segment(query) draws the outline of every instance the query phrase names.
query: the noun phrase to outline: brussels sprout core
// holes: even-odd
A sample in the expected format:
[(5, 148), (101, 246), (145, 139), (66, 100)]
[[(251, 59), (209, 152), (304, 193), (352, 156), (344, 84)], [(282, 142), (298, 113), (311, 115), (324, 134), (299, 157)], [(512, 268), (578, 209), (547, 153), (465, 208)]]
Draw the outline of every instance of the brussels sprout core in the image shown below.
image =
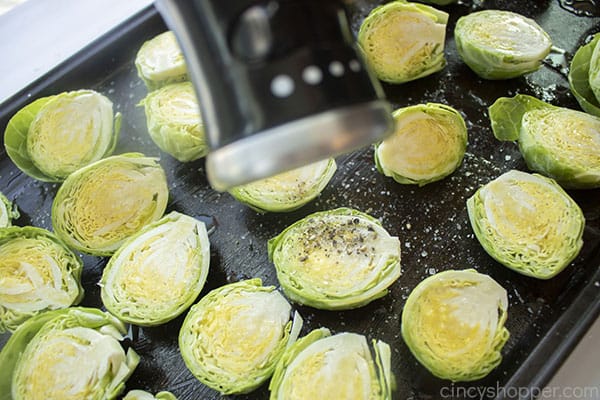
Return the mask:
[(568, 188), (600, 188), (600, 118), (582, 112), (554, 106), (527, 95), (517, 95), (512, 98), (500, 98), (488, 109), (494, 135), (500, 140), (518, 140), (520, 150), (528, 166), (532, 170), (553, 178), (562, 186)]
[(100, 284), (102, 300), (107, 309), (121, 320), (143, 326), (157, 325), (173, 319), (191, 305), (202, 289), (208, 273), (210, 256), (209, 249), (210, 245), (204, 224), (196, 219), (176, 212), (172, 212), (160, 220), (147, 226), (141, 231), (129, 239), (112, 257), (104, 270)]
[(170, 31), (166, 31), (145, 42), (141, 47), (136, 56), (135, 63), (139, 76), (144, 82), (149, 90), (154, 90), (167, 84), (172, 83), (179, 82), (187, 80), (187, 70), (184, 57), (178, 44), (175, 35)]
[(322, 328), (313, 331), (305, 337), (300, 339), (286, 351), (278, 364), (270, 384), (271, 400), (331, 399), (348, 400), (391, 400), (392, 379), (390, 369), (390, 348), (385, 342), (373, 341), (375, 360), (364, 336), (353, 333), (341, 333), (331, 337), (328, 329)]
[(263, 287), (259, 278), (227, 285), (212, 291), (192, 307), (184, 322), (179, 335), (179, 347), (185, 363), (192, 373), (204, 384), (224, 394), (246, 393), (255, 389), (271, 376), (277, 362), (286, 347), (296, 341), (302, 322), (297, 313), (293, 323), (290, 319), (291, 307), (284, 297), (272, 287)]
[(535, 21), (513, 12), (497, 10), (484, 10), (469, 14), (460, 18), (457, 22), (454, 33), (458, 52), (463, 61), (476, 73), (484, 79), (507, 79), (517, 77), (536, 70), (540, 67), (542, 61), (550, 52), (552, 45), (550, 37)]
[(479, 189), (467, 202), (469, 217), (475, 234), (486, 251), (500, 263), (522, 274), (542, 279), (548, 279), (559, 273), (576, 257), (582, 246), (582, 237), (584, 225), (584, 217), (578, 205), (552, 180), (536, 174), (529, 174), (514, 170), (506, 173)]
[(115, 147), (120, 127), (120, 114), (113, 115), (113, 106), (108, 98), (92, 90), (79, 90), (39, 99), (24, 107), (10, 120), (5, 132), (5, 145), (9, 156), (20, 169), (32, 177), (44, 181), (62, 181), (73, 172), (112, 153)]
[(11, 227), (0, 230), (0, 333), (6, 330), (13, 331), (22, 323), (31, 317), (43, 311), (65, 308), (78, 303), (83, 297), (83, 289), (80, 283), (82, 268), (82, 261), (51, 233), (41, 228), (29, 227)]
[(377, 220), (364, 213), (351, 209), (341, 208), (336, 210), (314, 213), (293, 224), (268, 243), (269, 256), (275, 265), (279, 281), (286, 295), (295, 302), (323, 309), (349, 309), (359, 307), (387, 294), (387, 289), (400, 275), (400, 243), (398, 238), (390, 236)]
[(487, 275), (479, 274), (474, 270), (454, 271), (450, 270), (433, 275), (421, 282), (410, 294), (402, 313), (402, 335), (408, 347), (419, 362), (437, 377), (454, 381), (471, 381), (484, 377), (501, 362), (501, 350), (510, 335), (504, 326), (508, 304), (507, 293), (502, 287)]
[(192, 84), (188, 82), (181, 82), (168, 85), (149, 93), (141, 103), (145, 108), (148, 130), (152, 139), (159, 148), (182, 162), (192, 161), (205, 156), (208, 152), (208, 146), (206, 142), (203, 123), (201, 117), (198, 102)]
[(401, 83), (417, 79), (431, 74), (444, 68), (446, 64), (444, 56), (445, 32), (448, 19), (448, 14), (426, 5), (397, 0), (376, 8), (368, 15), (361, 25), (358, 35), (358, 42), (365, 54), (367, 60), (379, 79), (392, 83)]
[(334, 158), (315, 163), (262, 180), (234, 188), (229, 191), (237, 200), (248, 205), (259, 212), (285, 212), (292, 211), (301, 207), (318, 196), (330, 180), (335, 172), (336, 164)]
[(396, 110), (393, 115), (396, 121), (396, 129), (394, 134), (375, 147), (375, 161), (378, 168), (384, 175), (391, 177), (399, 183), (424, 185), (428, 183), (442, 179), (453, 172), (461, 163), (465, 153), (467, 144), (467, 130), (464, 120), (458, 111), (446, 105), (429, 103), (425, 105), (416, 105)]
[(70, 175), (57, 192), (52, 208), (52, 223), (56, 234), (70, 246), (84, 252), (97, 255), (109, 255), (118, 249), (124, 240), (138, 231), (147, 224), (160, 218), (165, 210), (168, 197), (168, 191), (165, 173), (155, 159), (145, 157), (138, 153), (130, 153), (111, 157), (85, 167)]

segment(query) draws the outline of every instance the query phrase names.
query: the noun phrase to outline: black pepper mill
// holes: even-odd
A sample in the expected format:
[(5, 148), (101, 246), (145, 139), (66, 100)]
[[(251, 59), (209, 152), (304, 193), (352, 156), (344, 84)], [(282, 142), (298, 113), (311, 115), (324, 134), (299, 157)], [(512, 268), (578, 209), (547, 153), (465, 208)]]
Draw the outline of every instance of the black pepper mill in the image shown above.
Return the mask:
[(215, 189), (222, 190), (263, 178), (313, 162), (354, 150), (381, 139), (394, 129), (390, 106), (383, 98), (379, 82), (371, 76), (354, 41), (343, 4), (338, 1), (316, 0), (269, 0), (265, 1), (221, 0), (157, 0), (156, 6), (177, 37), (186, 58), (188, 70), (197, 92), (211, 150), (206, 159), (207, 178)]

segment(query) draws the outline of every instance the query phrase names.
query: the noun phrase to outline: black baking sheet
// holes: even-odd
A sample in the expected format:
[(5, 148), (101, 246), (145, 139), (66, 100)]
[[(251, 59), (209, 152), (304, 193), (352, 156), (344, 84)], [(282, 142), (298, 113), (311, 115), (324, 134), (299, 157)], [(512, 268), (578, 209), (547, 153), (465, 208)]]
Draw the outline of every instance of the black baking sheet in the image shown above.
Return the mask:
[[(108, 96), (123, 115), (123, 125), (116, 153), (135, 151), (158, 157), (168, 176), (170, 199), (167, 211), (175, 210), (200, 218), (213, 228), (211, 235), (211, 268), (202, 296), (216, 287), (243, 279), (260, 277), (266, 285), (277, 285), (274, 268), (267, 258), (266, 242), (287, 226), (310, 213), (340, 207), (353, 207), (379, 218), (387, 230), (401, 239), (403, 274), (387, 296), (355, 311), (333, 312), (297, 307), (305, 321), (302, 334), (324, 325), (334, 332), (353, 331), (388, 342), (392, 349), (392, 367), (397, 383), (394, 399), (426, 399), (461, 398), (461, 388), (485, 389), (483, 398), (508, 397), (545, 384), (600, 311), (600, 190), (569, 191), (585, 212), (584, 247), (575, 261), (562, 273), (548, 282), (525, 277), (500, 266), (481, 249), (469, 225), (465, 202), (479, 186), (511, 169), (527, 170), (515, 144), (497, 142), (492, 135), (486, 109), (497, 97), (526, 93), (558, 105), (579, 108), (568, 89), (564, 59), (557, 55), (539, 71), (526, 77), (505, 81), (482, 81), (459, 60), (451, 33), (458, 16), (483, 8), (497, 8), (519, 12), (538, 21), (553, 39), (555, 46), (565, 49), (567, 62), (580, 44), (600, 29), (600, 18), (578, 16), (560, 7), (558, 1), (487, 1), (440, 7), (450, 13), (446, 47), (448, 67), (433, 75), (404, 85), (384, 85), (385, 92), (395, 107), (428, 102), (446, 103), (463, 112), (469, 131), (469, 144), (463, 164), (452, 176), (421, 188), (398, 184), (375, 171), (371, 147), (338, 158), (338, 171), (319, 199), (293, 213), (260, 215), (235, 201), (229, 194), (214, 192), (206, 180), (203, 160), (184, 164), (159, 151), (147, 134), (143, 109), (136, 106), (147, 93), (132, 64), (137, 50), (144, 41), (167, 29), (152, 6), (127, 21), (0, 106), (0, 132), (18, 109), (38, 97), (81, 88), (92, 88)], [(508, 290), (510, 303), (507, 324), (511, 337), (501, 353), (505, 356), (500, 366), (482, 380), (467, 384), (453, 384), (435, 378), (414, 360), (400, 336), (400, 314), (408, 294), (421, 280), (440, 270), (474, 268), (493, 277)], [(129, 344), (141, 355), (141, 362), (127, 384), (127, 389), (170, 390), (182, 400), (222, 398), (218, 393), (202, 385), (186, 369), (177, 347), (177, 335), (185, 314), (163, 326), (135, 330)], [(59, 185), (35, 181), (19, 171), (7, 157), (3, 146), (0, 155), (0, 190), (18, 205), (22, 215), (17, 224), (51, 228), (50, 208)], [(84, 256), (83, 282), (86, 292), (82, 305), (101, 308), (98, 284), (106, 258)], [(355, 32), (368, 12), (382, 1), (350, 1), (352, 27)], [(268, 399), (267, 384), (251, 394), (226, 398)], [(7, 334), (0, 336), (0, 346), (7, 342)], [(500, 389), (508, 385), (515, 389)]]

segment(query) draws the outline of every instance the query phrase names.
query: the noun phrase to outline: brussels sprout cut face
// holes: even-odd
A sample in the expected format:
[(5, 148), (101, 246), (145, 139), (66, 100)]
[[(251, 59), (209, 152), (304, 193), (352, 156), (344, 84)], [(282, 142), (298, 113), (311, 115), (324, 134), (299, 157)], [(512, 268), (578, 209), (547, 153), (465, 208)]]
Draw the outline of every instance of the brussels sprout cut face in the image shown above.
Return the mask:
[(536, 70), (540, 67), (542, 61), (550, 52), (552, 45), (550, 37), (536, 22), (519, 14), (507, 11), (493, 10), (485, 10), (469, 14), (460, 18), (457, 22), (454, 33), (458, 52), (463, 61), (476, 73), (484, 79), (507, 79), (517, 77)]
[(596, 34), (589, 43), (580, 47), (575, 54), (570, 65), (568, 78), (571, 91), (584, 111), (600, 118), (600, 34)]
[[(124, 389), (124, 382), (132, 373), (139, 361), (137, 354), (130, 349), (126, 354), (119, 342), (126, 331), (124, 327), (119, 321), (96, 309), (73, 308), (45, 313), (31, 319), (18, 330), (7, 343), (0, 356), (6, 375), (0, 384), (1, 389), (12, 393), (12, 398), (16, 400), (35, 399), (53, 399), (76, 400), (85, 398), (104, 399), (114, 399)], [(10, 382), (5, 378), (13, 376)]]
[(391, 177), (399, 183), (424, 185), (428, 183), (442, 179), (455, 171), (462, 161), (467, 145), (467, 129), (464, 121), (459, 112), (448, 106), (430, 103), (425, 105), (418, 105), (399, 109), (394, 112), (396, 123), (395, 133), (375, 147), (375, 161), (378, 168), (384, 175)]
[(193, 161), (206, 155), (208, 151), (208, 146), (206, 142), (203, 123), (200, 115), (199, 106), (191, 82), (183, 82), (168, 85), (149, 93), (141, 103), (145, 108), (148, 130), (152, 139), (159, 148), (182, 162)]
[(239, 201), (248, 205), (259, 212), (285, 212), (292, 211), (301, 207), (318, 196), (333, 176), (336, 169), (335, 159), (328, 159), (259, 181), (231, 189), (230, 193)]
[(581, 112), (553, 106), (527, 95), (518, 95), (512, 98), (500, 98), (488, 109), (495, 137), (501, 140), (518, 140), (520, 150), (529, 168), (554, 179), (562, 186), (568, 188), (600, 188), (600, 118)]
[(41, 228), (29, 227), (11, 227), (0, 230), (0, 333), (6, 330), (13, 331), (21, 324), (32, 316), (44, 311), (65, 308), (77, 303), (83, 298), (83, 289), (80, 283), (82, 268), (82, 261), (51, 233)]
[(12, 225), (12, 220), (18, 219), (21, 216), (17, 208), (7, 197), (0, 193), (0, 228), (8, 227)]
[(102, 300), (107, 309), (121, 320), (143, 326), (155, 325), (167, 322), (182, 313), (196, 299), (203, 287), (208, 272), (210, 255), (209, 251), (210, 245), (204, 224), (191, 217), (173, 212), (160, 220), (147, 226), (127, 241), (123, 245), (112, 257), (104, 270), (100, 284)]
[(255, 389), (270, 377), (285, 348), (295, 341), (302, 326), (302, 321), (297, 313), (292, 324), (290, 320), (291, 307), (284, 297), (272, 287), (263, 287), (260, 279), (253, 279), (227, 285), (212, 291), (192, 307), (184, 322), (179, 335), (179, 345), (182, 356), (188, 368), (202, 383), (224, 394), (246, 393)]
[(70, 246), (84, 252), (97, 255), (110, 255), (120, 247), (124, 240), (138, 231), (147, 224), (160, 218), (166, 207), (168, 196), (168, 191), (165, 173), (155, 159), (145, 157), (137, 152), (107, 158), (79, 170), (69, 176), (57, 193), (52, 206), (52, 222), (55, 232)]
[(331, 337), (328, 329), (323, 328), (310, 332), (306, 337), (300, 339), (286, 351), (278, 364), (270, 384), (271, 400), (333, 399), (342, 400), (391, 400), (390, 348), (386, 343), (379, 341), (372, 341), (376, 360), (374, 361), (365, 336), (352, 333), (341, 333)]
[(542, 279), (548, 279), (559, 273), (576, 257), (582, 246), (582, 236), (585, 221), (582, 212), (575, 202), (552, 180), (536, 174), (529, 174), (513, 170), (506, 173), (479, 189), (467, 202), (469, 217), (474, 231), (479, 241), (487, 252), (500, 263), (522, 274)]
[(454, 381), (470, 381), (479, 379), (485, 376), (501, 362), (501, 350), (510, 335), (504, 326), (508, 304), (507, 293), (502, 287), (487, 275), (479, 274), (474, 270), (454, 271), (450, 270), (433, 275), (421, 282), (409, 295), (402, 314), (402, 335), (408, 347), (421, 364), (437, 377)]
[(80, 168), (111, 154), (115, 147), (120, 126), (120, 114), (113, 116), (113, 104), (104, 96), (91, 90), (79, 90), (39, 99), (20, 110), (10, 121), (5, 132), (5, 143), (8, 155), (21, 170), (34, 178), (44, 181), (62, 181), (70, 174)]
[(315, 213), (293, 224), (268, 243), (269, 256), (275, 265), (278, 279), (286, 295), (295, 302), (317, 308), (335, 310), (357, 308), (387, 294), (387, 289), (401, 275), (399, 238), (390, 236), (377, 220), (364, 213), (351, 209), (341, 208), (335, 210)]
[(139, 75), (150, 91), (170, 83), (180, 82), (187, 80), (187, 70), (184, 57), (178, 44), (175, 36), (171, 30), (160, 34), (143, 44), (136, 56), (135, 63)]
[(380, 80), (392, 83), (401, 83), (417, 79), (431, 74), (444, 68), (446, 64), (444, 56), (445, 32), (449, 15), (430, 6), (398, 0), (376, 8), (368, 15), (361, 25), (358, 35), (358, 42), (365, 54), (368, 62)]

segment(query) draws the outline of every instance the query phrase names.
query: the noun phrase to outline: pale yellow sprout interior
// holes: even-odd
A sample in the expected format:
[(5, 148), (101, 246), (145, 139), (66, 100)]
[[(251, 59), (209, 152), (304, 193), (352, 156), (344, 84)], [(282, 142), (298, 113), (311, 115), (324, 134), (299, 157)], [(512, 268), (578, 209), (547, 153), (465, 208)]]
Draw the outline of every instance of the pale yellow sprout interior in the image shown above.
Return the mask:
[(436, 50), (442, 51), (445, 39), (445, 33), (446, 25), (434, 21), (431, 16), (422, 12), (402, 10), (391, 10), (371, 18), (374, 18), (364, 32), (364, 38), (361, 42), (369, 56), (370, 61), (376, 70), (380, 70), (383, 75), (388, 76), (399, 75), (403, 76), (411, 74), (417, 66), (423, 65)]
[(27, 150), (31, 159), (38, 168), (47, 175), (65, 177), (81, 167), (101, 158), (111, 146), (113, 126), (113, 112), (111, 102), (100, 94), (88, 91), (82, 91), (71, 94), (56, 96), (37, 114), (29, 129), (27, 137)]
[(153, 80), (162, 80), (171, 77), (186, 74), (186, 66), (184, 57), (177, 42), (175, 35), (171, 31), (167, 31), (146, 42), (137, 55), (138, 62), (142, 69), (143, 75), (147, 78)]
[(182, 216), (176, 220), (167, 222), (148, 231), (131, 242), (115, 256), (106, 275), (103, 289), (122, 316), (132, 315), (138, 318), (149, 317), (176, 309), (188, 300), (190, 292), (195, 290), (199, 281), (204, 279), (206, 269), (201, 267), (208, 257), (208, 242), (205, 246), (206, 252), (201, 251), (202, 245), (199, 230), (205, 231), (204, 226), (198, 221), (190, 217)]
[(312, 193), (318, 194), (314, 187), (323, 181), (323, 176), (329, 166), (330, 160), (324, 160), (271, 177), (236, 188), (239, 191), (252, 198), (258, 199), (262, 202), (270, 204), (277, 203), (284, 203), (288, 204), (303, 200)]
[(449, 174), (455, 169), (463, 154), (461, 136), (457, 131), (459, 128), (453, 120), (440, 114), (432, 115), (418, 110), (402, 116), (398, 121), (395, 132), (378, 146), (377, 150), (379, 159), (386, 175), (397, 174), (416, 181), (422, 181)]
[(237, 376), (244, 378), (251, 371), (265, 367), (285, 336), (285, 328), (290, 318), (291, 306), (279, 292), (275, 291), (268, 292), (264, 291), (233, 291), (204, 309), (199, 318), (192, 323), (190, 327), (197, 336), (197, 340), (191, 349), (195, 360), (204, 360), (200, 368), (221, 375), (231, 376), (232, 381)]
[(462, 32), (465, 41), (474, 44), (479, 48), (508, 55), (516, 54), (528, 59), (536, 59), (543, 56), (552, 44), (550, 40), (535, 22), (520, 15), (510, 12), (502, 12), (497, 10), (481, 11), (467, 18), (469, 22)]
[(468, 370), (472, 367), (477, 367), (485, 356), (492, 350), (499, 319), (499, 309), (506, 310), (508, 304), (504, 290), (490, 279), (479, 279), (467, 280), (462, 277), (455, 279), (450, 276), (428, 286), (419, 293), (414, 310), (412, 310), (411, 335), (415, 341), (420, 342), (419, 346), (427, 349), (436, 358), (442, 358), (446, 364), (454, 364)]
[(76, 400), (91, 398), (103, 398), (110, 393), (110, 385), (104, 389), (99, 389), (99, 382), (110, 383), (110, 377), (114, 377), (126, 362), (126, 356), (118, 341), (114, 337), (100, 333), (93, 329), (81, 327), (75, 327), (62, 330), (57, 330), (46, 335), (33, 345), (27, 347), (22, 357), (28, 363), (21, 363), (15, 373), (16, 387), (19, 391), (20, 398), (31, 400), (45, 400), (49, 399)]
[(197, 129), (190, 129), (190, 134), (200, 135), (202, 131), (198, 130), (202, 123), (199, 106), (193, 87), (190, 83), (182, 83), (165, 86), (160, 96), (152, 96), (149, 102), (148, 106), (150, 106), (153, 117), (167, 125), (172, 124), (193, 126)]
[(20, 237), (12, 239), (0, 246), (0, 312), (7, 312), (28, 313), (48, 309), (64, 308), (70, 306), (79, 294), (78, 284), (73, 276), (59, 264), (64, 262), (65, 252), (63, 248), (49, 240)]
[(153, 162), (148, 165), (135, 165), (136, 159), (131, 162), (114, 159), (110, 162), (98, 164), (93, 174), (87, 174), (83, 178), (77, 179), (69, 189), (70, 196), (66, 197), (58, 206), (58, 218), (62, 217), (62, 229), (72, 230), (71, 233), (78, 242), (93, 249), (111, 248), (114, 243), (130, 236), (155, 218), (160, 203), (165, 201), (164, 173)]
[(564, 245), (569, 245), (573, 242), (565, 239), (572, 237), (573, 232), (579, 232), (570, 225), (572, 210), (572, 205), (564, 195), (554, 195), (558, 189), (542, 179), (533, 177), (527, 174), (515, 171), (506, 174), (481, 188), (480, 193), (487, 222), (487, 228), (493, 231), (495, 240), (499, 241), (499, 246), (507, 248), (522, 249), (516, 253), (525, 251), (535, 254), (537, 258), (541, 260), (552, 259)]
[(381, 272), (392, 257), (400, 257), (400, 245), (398, 239), (389, 235), (382, 227), (374, 223), (359, 220), (355, 215), (329, 215), (312, 221), (302, 227), (302, 231), (288, 236), (282, 244), (281, 254), (285, 254), (286, 262), (290, 264), (289, 270), (293, 270), (292, 279), (305, 285), (304, 290), (316, 292), (326, 296), (342, 298), (351, 294), (360, 293), (367, 297), (384, 289), (390, 284), (389, 280), (381, 280)]
[(529, 110), (523, 117), (523, 129), (529, 132), (554, 156), (567, 161), (569, 165), (581, 165), (584, 170), (600, 171), (600, 119), (582, 112), (560, 108)]
[(359, 400), (372, 400), (380, 398), (381, 388), (377, 378), (369, 348), (364, 337), (356, 334), (344, 333), (321, 339), (313, 343), (303, 350), (288, 366), (282, 384), (279, 389), (279, 399), (293, 400), (316, 399)]

